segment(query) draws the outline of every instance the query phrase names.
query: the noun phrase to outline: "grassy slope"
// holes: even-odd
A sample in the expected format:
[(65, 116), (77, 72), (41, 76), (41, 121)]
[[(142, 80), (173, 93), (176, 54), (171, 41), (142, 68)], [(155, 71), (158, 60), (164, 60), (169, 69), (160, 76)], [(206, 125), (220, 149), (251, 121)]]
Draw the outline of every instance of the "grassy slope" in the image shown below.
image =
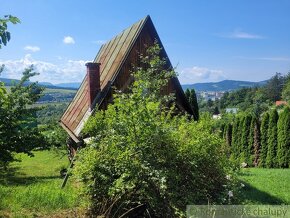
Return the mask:
[(60, 187), (62, 180), (59, 175), (59, 170), (63, 167), (68, 167), (68, 161), (66, 156), (62, 157), (54, 152), (48, 151), (36, 151), (34, 157), (31, 158), (25, 155), (18, 155), (23, 162), (14, 163), (12, 164), (8, 174), (6, 173), (0, 172), (0, 217), (4, 216), (5, 217), (28, 217), (41, 216), (44, 214), (48, 214), (67, 209), (72, 208), (77, 204), (77, 197), (76, 193), (77, 189), (72, 187), (71, 179), (69, 180), (67, 185), (64, 189), (60, 189)]
[[(62, 180), (59, 176), (59, 170), (63, 167), (67, 167), (68, 163), (67, 158), (50, 151), (36, 151), (35, 157), (31, 158), (24, 155), (18, 155), (23, 162), (13, 163), (8, 174), (0, 171), (0, 217), (29, 217), (42, 216), (50, 214), (58, 214), (53, 217), (73, 217), (75, 216), (70, 209), (78, 205), (77, 196), (77, 187), (72, 187), (73, 183), (70, 178), (67, 185), (64, 189), (60, 189)], [(250, 168), (248, 169), (243, 169), (239, 177), (239, 179), (247, 186), (242, 189), (241, 204), (290, 204), (290, 169), (268, 169)]]
[(240, 180), (246, 185), (243, 189), (242, 196), (242, 203), (245, 204), (290, 204), (290, 169), (271, 169), (251, 168), (243, 169), (240, 175)]

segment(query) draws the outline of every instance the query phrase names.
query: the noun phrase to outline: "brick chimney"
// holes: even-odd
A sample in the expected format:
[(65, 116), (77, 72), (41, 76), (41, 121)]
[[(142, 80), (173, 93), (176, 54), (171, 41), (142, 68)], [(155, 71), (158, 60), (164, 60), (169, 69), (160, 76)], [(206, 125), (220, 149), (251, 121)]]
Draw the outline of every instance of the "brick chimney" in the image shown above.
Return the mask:
[(101, 88), (100, 87), (100, 63), (98, 63), (88, 62), (87, 64), (86, 62), (87, 72), (88, 91), (89, 102), (89, 106), (91, 110), (93, 109), (92, 106), (94, 100)]

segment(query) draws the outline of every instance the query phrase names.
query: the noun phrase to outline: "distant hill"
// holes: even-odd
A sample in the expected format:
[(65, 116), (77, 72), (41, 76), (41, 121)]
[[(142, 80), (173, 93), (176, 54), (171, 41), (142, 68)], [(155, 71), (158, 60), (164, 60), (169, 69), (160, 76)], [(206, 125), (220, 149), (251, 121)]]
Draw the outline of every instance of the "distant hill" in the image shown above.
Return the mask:
[[(227, 80), (222, 80), (224, 81), (216, 82), (202, 83), (188, 84), (182, 85), (183, 90), (190, 89), (194, 88), (197, 91), (230, 91), (247, 87), (263, 86), (267, 83), (267, 79), (266, 81), (254, 82), (245, 81)], [(64, 83), (54, 84), (47, 82), (39, 82), (39, 86), (40, 85), (46, 88), (57, 89), (61, 89), (76, 90), (80, 87), (81, 83)], [(14, 83), (17, 83), (21, 80), (2, 78), (0, 78), (0, 82), (1, 80), (6, 86), (10, 86)]]
[(64, 83), (54, 84), (54, 86), (61, 87), (71, 88), (78, 89), (80, 87), (81, 83), (80, 83), (74, 82), (76, 83)]
[(202, 83), (188, 84), (182, 85), (183, 90), (195, 88), (195, 91), (230, 91), (247, 87), (251, 87), (262, 86), (266, 84), (268, 82), (266, 81), (254, 82), (244, 81), (226, 80), (222, 80), (224, 81), (216, 82)]
[[(56, 89), (63, 89), (74, 90), (78, 89), (79, 85), (78, 86), (76, 85), (77, 83), (63, 83), (55, 85), (51, 83), (47, 82), (39, 82), (39, 85), (45, 87), (45, 88)], [(3, 82), (4, 82), (5, 86), (11, 86), (20, 82), (20, 80), (14, 79), (0, 78), (0, 81)], [(75, 85), (68, 85), (70, 84), (75, 84)], [(29, 83), (29, 82), (25, 84), (28, 85)]]

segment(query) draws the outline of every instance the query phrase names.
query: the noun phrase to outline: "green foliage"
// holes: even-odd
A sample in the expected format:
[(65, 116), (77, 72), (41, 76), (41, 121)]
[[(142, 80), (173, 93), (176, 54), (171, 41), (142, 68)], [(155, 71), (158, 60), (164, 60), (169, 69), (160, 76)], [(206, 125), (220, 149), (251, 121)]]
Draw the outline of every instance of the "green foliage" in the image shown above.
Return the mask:
[(256, 99), (255, 96), (258, 89), (259, 88), (253, 87), (255, 88), (244, 88), (228, 93), (230, 92), (226, 92), (220, 100), (220, 105), (222, 109), (226, 108), (227, 107), (237, 107), (242, 111), (244, 111), (252, 107), (255, 103), (255, 105), (258, 104), (259, 99)]
[(186, 97), (190, 105), (194, 112), (195, 118), (195, 120), (198, 120), (199, 118), (199, 108), (197, 100), (197, 97), (194, 89), (188, 90), (190, 89), (186, 89), (185, 94)]
[(261, 124), (261, 147), (260, 151), (259, 166), (262, 167), (266, 167), (266, 160), (268, 149), (268, 138), (269, 120), (269, 113), (267, 112), (263, 114)]
[(250, 116), (251, 122), (250, 120), (250, 125), (248, 126), (249, 132), (248, 139), (247, 156), (248, 161), (247, 161), (250, 166), (253, 164), (254, 160), (254, 136), (255, 132), (256, 118), (255, 116)]
[(249, 147), (251, 147), (251, 145), (249, 145), (249, 140), (250, 128), (249, 128), (251, 124), (251, 119), (252, 119), (250, 115), (248, 114), (247, 114), (243, 117), (243, 121), (241, 127), (243, 128), (240, 128), (242, 133), (241, 134), (241, 152), (240, 157), (242, 162), (243, 161), (250, 165), (251, 163), (250, 156)]
[(68, 104), (66, 103), (51, 103), (43, 105), (43, 104), (36, 105), (38, 106), (40, 105), (40, 107), (38, 111), (37, 112), (37, 120), (39, 124), (44, 125), (52, 125), (57, 124), (66, 109)]
[(44, 125), (40, 127), (41, 134), (42, 134), (45, 141), (44, 146), (43, 144), (42, 148), (66, 148), (66, 144), (67, 134), (65, 130), (57, 123), (52, 123), (48, 125)]
[(254, 155), (254, 141), (255, 127), (257, 122), (257, 118), (255, 116), (251, 116), (251, 122), (249, 127), (248, 146), (247, 152), (249, 157), (249, 162), (252, 166), (254, 158), (254, 157), (253, 153)]
[(289, 72), (286, 79), (285, 85), (282, 92), (282, 99), (286, 101), (290, 104), (290, 72)]
[(289, 107), (286, 107), (283, 112), (280, 113), (277, 127), (278, 129), (278, 143), (277, 158), (278, 166), (284, 168), (286, 168), (290, 166), (290, 111)]
[(32, 83), (26, 86), (24, 85), (29, 79), (37, 74), (33, 70), (32, 65), (30, 68), (26, 69), (20, 82), (10, 89), (9, 94), (4, 86), (4, 85), (0, 83), (0, 121), (1, 119), (0, 128), (0, 163), (6, 167), (9, 162), (13, 161), (13, 153), (25, 153), (32, 156), (31, 150), (43, 143), (42, 137), (37, 127), (36, 116), (36, 108), (31, 107), (41, 96), (43, 89), (38, 86), (37, 83)]
[(254, 166), (258, 166), (259, 164), (260, 153), (261, 145), (261, 137), (260, 128), (260, 124), (259, 120), (255, 117), (253, 117), (254, 126), (253, 143), (253, 161)]
[[(220, 109), (224, 109), (228, 107), (238, 107), (240, 111), (245, 111), (249, 113), (252, 113), (258, 116), (269, 109), (273, 105), (276, 100), (281, 100), (281, 95), (285, 101), (289, 101), (290, 97), (290, 73), (284, 76), (277, 72), (272, 78), (270, 78), (266, 85), (262, 86), (263, 87), (244, 88), (231, 92), (226, 92), (220, 100), (219, 107), (220, 105)], [(218, 104), (215, 105), (218, 106)]]
[(3, 44), (5, 47), (10, 40), (11, 39), (11, 35), (9, 31), (7, 31), (8, 25), (6, 24), (10, 23), (15, 24), (20, 23), (20, 20), (16, 17), (9, 15), (5, 15), (4, 18), (0, 19), (0, 50)]
[(276, 73), (268, 82), (264, 89), (265, 94), (270, 101), (274, 102), (278, 100), (281, 100), (281, 96), (283, 87), (285, 81), (285, 77), (280, 74), (282, 73)]
[(212, 123), (210, 119), (203, 118), (197, 123), (183, 115), (175, 116), (175, 107), (168, 108), (168, 99), (173, 100), (167, 96), (161, 97), (159, 92), (173, 74), (167, 71), (154, 69), (163, 69), (164, 62), (158, 58), (159, 48), (155, 45), (142, 60), (147, 68), (140, 68), (134, 74), (135, 80), (130, 93), (122, 93), (114, 95), (114, 104), (109, 105), (107, 111), (99, 111), (85, 124), (84, 133), (93, 137), (90, 146), (80, 150), (74, 173), (76, 177), (82, 181), (84, 193), (90, 197), (92, 209), (95, 215), (132, 217), (136, 216), (147, 217), (173, 217), (185, 215), (185, 204), (202, 204), (220, 202), (223, 193), (227, 182), (225, 178), (227, 162), (225, 158), (221, 140), (217, 134), (212, 132)]
[(278, 166), (277, 165), (277, 161), (276, 157), (277, 151), (277, 128), (278, 114), (276, 109), (275, 109), (271, 111), (269, 117), (268, 138), (268, 147), (266, 161), (266, 166), (269, 168)]
[(231, 147), (232, 143), (232, 135), (233, 127), (231, 123), (227, 123), (225, 126), (224, 130), (223, 137), (226, 141), (227, 146), (230, 147)]
[(234, 119), (232, 134), (232, 153), (233, 159), (237, 159), (239, 157), (241, 150), (240, 145), (241, 139), (241, 135), (240, 126), (242, 125), (241, 118), (237, 117), (236, 117), (235, 121)]

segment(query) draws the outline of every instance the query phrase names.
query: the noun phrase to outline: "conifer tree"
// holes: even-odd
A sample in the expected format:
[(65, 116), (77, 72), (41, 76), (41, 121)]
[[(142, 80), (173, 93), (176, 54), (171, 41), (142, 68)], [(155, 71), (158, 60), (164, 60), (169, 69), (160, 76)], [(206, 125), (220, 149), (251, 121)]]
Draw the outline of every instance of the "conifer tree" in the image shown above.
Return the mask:
[(289, 167), (290, 157), (290, 110), (287, 106), (287, 108), (285, 108), (283, 112), (280, 114), (277, 126), (278, 130), (278, 143), (277, 158), (278, 166), (282, 168), (286, 168)]
[(191, 89), (191, 93), (190, 91), (191, 97), (191, 105), (193, 109), (194, 113), (196, 117), (196, 120), (199, 120), (199, 109), (197, 99), (196, 93), (194, 89)]
[(254, 138), (253, 142), (254, 154), (254, 161), (253, 163), (255, 167), (258, 166), (259, 162), (260, 151), (261, 143), (260, 126), (259, 119), (256, 118), (255, 120), (254, 131)]
[(248, 151), (248, 155), (250, 156), (248, 156), (250, 160), (251, 165), (252, 164), (254, 160), (254, 141), (255, 129), (256, 121), (257, 119), (255, 115), (253, 115), (251, 119), (251, 122), (249, 132), (249, 138)]
[(262, 117), (260, 132), (261, 132), (261, 145), (259, 161), (259, 166), (262, 167), (266, 167), (266, 160), (268, 148), (268, 136), (269, 118), (269, 114), (267, 111)]
[(188, 101), (189, 101), (190, 97), (190, 90), (187, 88), (185, 92), (185, 95)]
[(227, 131), (228, 125), (226, 123), (224, 124), (222, 124), (221, 129), (222, 132), (220, 133), (223, 135), (221, 135), (223, 139), (226, 139), (227, 132), (228, 130)]
[(278, 114), (276, 109), (275, 109), (270, 112), (269, 120), (268, 135), (268, 148), (266, 160), (266, 165), (268, 168), (272, 168), (277, 166), (277, 160), (276, 156), (277, 152), (277, 128)]
[(251, 164), (250, 161), (250, 155), (248, 151), (249, 143), (249, 137), (251, 121), (251, 115), (248, 114), (244, 116), (242, 124), (240, 129), (242, 130), (241, 135), (241, 156), (240, 154), (241, 161), (245, 161), (246, 163)]
[(199, 109), (197, 101), (197, 97), (194, 89), (188, 90), (190, 89), (186, 89), (185, 94), (186, 97), (190, 105), (193, 110), (194, 114), (194, 119), (197, 120), (199, 119)]
[(232, 144), (232, 129), (233, 127), (231, 123), (228, 123), (226, 126), (226, 132), (225, 137), (226, 143), (230, 148)]
[(254, 161), (254, 140), (255, 128), (257, 120), (256, 116), (254, 114), (251, 119), (250, 129), (249, 130), (248, 143), (247, 154), (249, 159), (249, 163), (251, 163), (251, 165)]
[(238, 157), (240, 153), (239, 148), (239, 137), (238, 139), (239, 127), (240, 119), (238, 118), (236, 118), (233, 124), (232, 131), (232, 138), (231, 142), (232, 146), (231, 145), (232, 156), (233, 158), (237, 158)]

